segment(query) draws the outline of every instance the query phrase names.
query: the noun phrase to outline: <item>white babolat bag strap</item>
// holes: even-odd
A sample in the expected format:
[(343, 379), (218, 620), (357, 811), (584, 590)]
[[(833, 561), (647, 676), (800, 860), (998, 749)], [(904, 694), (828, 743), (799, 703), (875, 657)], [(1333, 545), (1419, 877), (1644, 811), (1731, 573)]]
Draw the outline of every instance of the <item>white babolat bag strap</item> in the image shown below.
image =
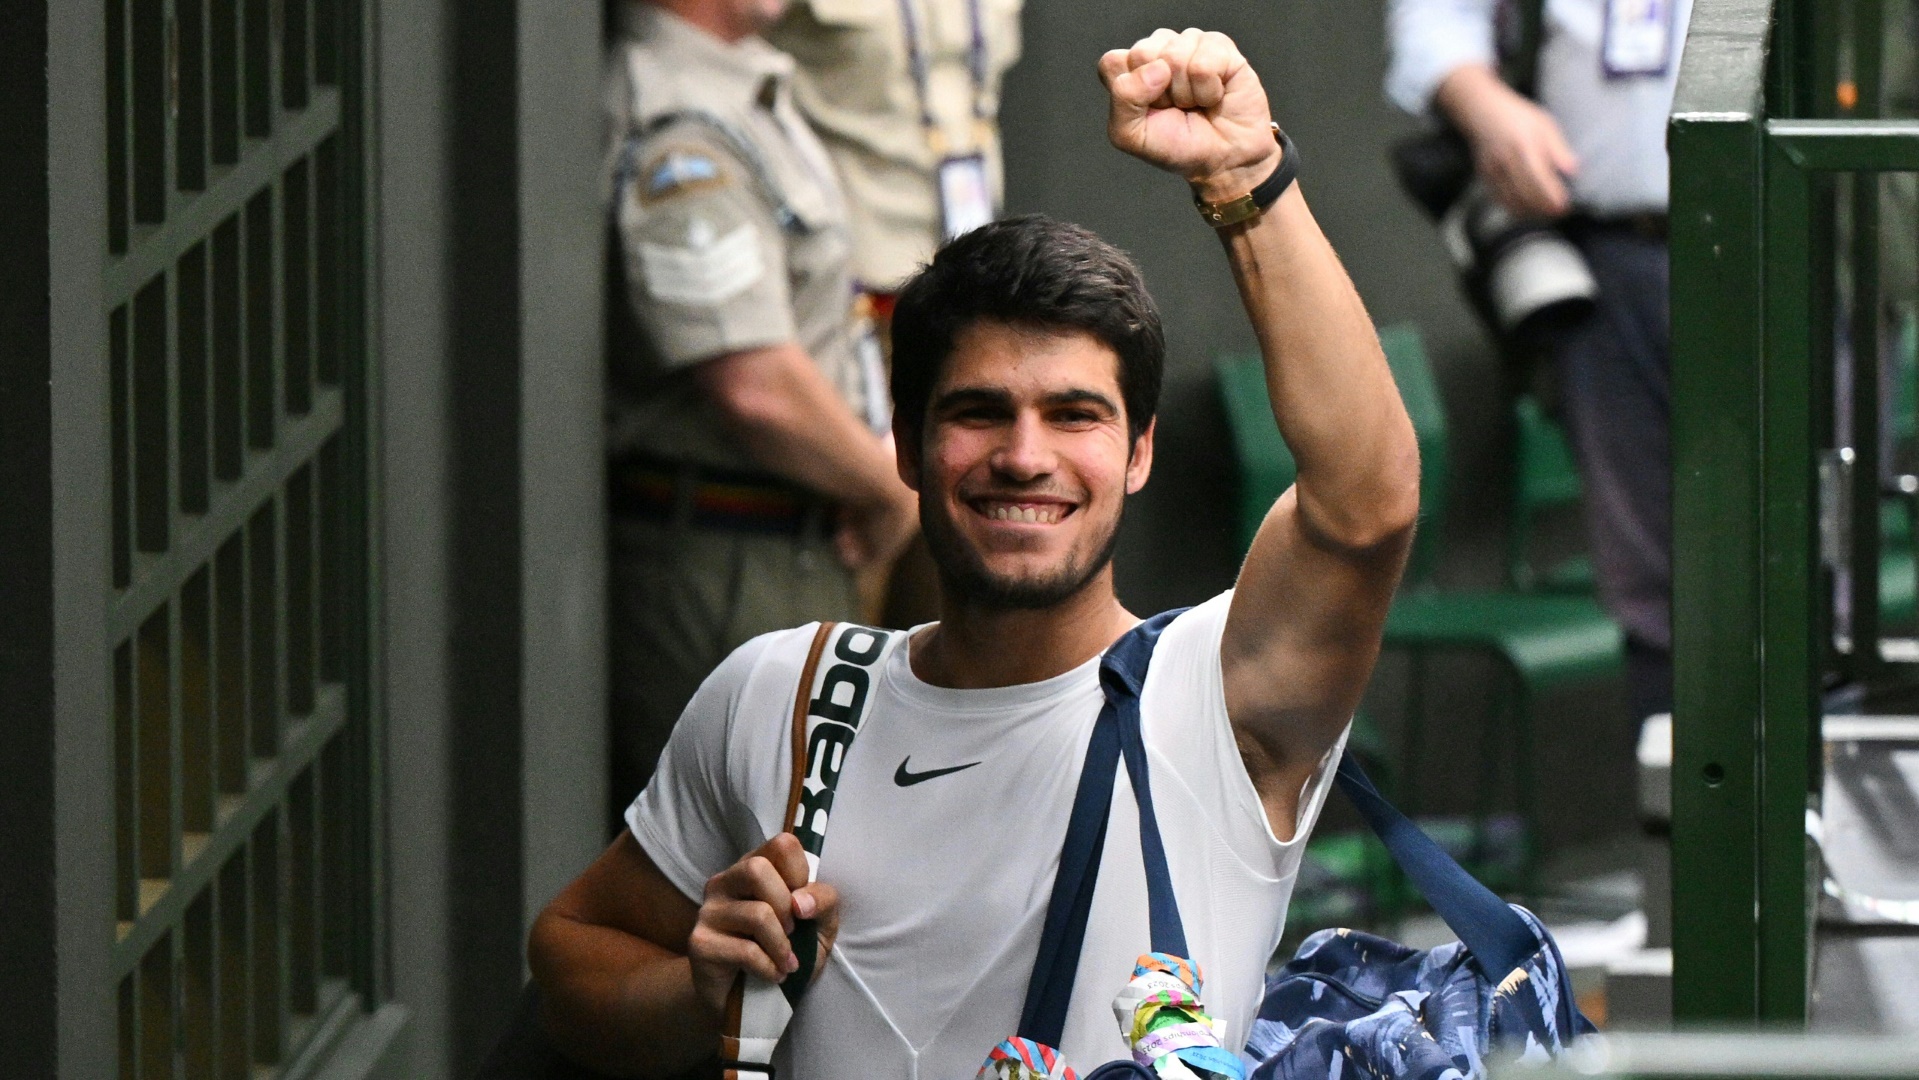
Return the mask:
[[(854, 624), (825, 622), (819, 626), (796, 688), (791, 729), (792, 774), (785, 817), (786, 830), (797, 835), (807, 855), (809, 882), (816, 880), (835, 791), (849, 750), (866, 715), (875, 681), (886, 657), (908, 635)], [(722, 1064), (725, 1080), (743, 1080), (743, 1074), (772, 1075), (771, 1058), (800, 997), (813, 978), (818, 957), (817, 929), (812, 920), (796, 920), (791, 940), (801, 966), (778, 985), (742, 973), (730, 994), (722, 1044)]]

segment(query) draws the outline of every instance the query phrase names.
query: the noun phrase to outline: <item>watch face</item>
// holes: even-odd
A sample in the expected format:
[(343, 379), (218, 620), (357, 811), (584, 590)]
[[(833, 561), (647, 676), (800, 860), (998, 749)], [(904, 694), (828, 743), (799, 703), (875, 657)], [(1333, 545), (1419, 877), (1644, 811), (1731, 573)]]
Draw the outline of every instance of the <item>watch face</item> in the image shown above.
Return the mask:
[(1211, 203), (1195, 200), (1202, 216), (1210, 224), (1217, 228), (1236, 224), (1257, 216), (1263, 208), (1251, 193), (1220, 203)]

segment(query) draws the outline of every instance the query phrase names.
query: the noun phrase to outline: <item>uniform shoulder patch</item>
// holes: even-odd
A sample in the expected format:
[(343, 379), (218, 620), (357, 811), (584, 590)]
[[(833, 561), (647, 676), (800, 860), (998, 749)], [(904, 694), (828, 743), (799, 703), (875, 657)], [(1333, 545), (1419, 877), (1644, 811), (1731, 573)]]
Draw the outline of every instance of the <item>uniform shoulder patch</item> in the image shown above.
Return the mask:
[(670, 197), (723, 187), (732, 182), (728, 171), (717, 156), (703, 150), (683, 146), (666, 149), (650, 157), (638, 172), (638, 188), (642, 204), (651, 204)]
[(642, 241), (637, 248), (648, 292), (655, 298), (668, 303), (711, 307), (739, 297), (763, 278), (767, 266), (753, 225), (741, 223), (722, 235), (715, 226), (697, 215), (689, 224), (683, 244), (660, 244)]

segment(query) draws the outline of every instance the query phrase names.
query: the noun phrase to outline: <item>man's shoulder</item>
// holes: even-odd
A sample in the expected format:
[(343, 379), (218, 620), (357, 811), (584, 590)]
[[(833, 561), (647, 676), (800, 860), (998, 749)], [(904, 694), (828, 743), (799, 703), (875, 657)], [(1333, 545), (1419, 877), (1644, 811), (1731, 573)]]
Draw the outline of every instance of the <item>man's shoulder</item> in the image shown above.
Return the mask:
[(1233, 593), (1229, 590), (1181, 612), (1161, 630), (1141, 691), (1143, 706), (1148, 714), (1170, 710), (1183, 716), (1216, 708), (1224, 715), (1221, 651), (1226, 621)]
[(761, 634), (740, 645), (721, 662), (707, 679), (708, 686), (724, 691), (730, 706), (736, 707), (743, 696), (770, 693), (781, 690), (790, 698), (802, 672), (820, 624), (815, 622), (791, 628)]
[(1183, 610), (1170, 621), (1162, 631), (1156, 653), (1169, 648), (1180, 652), (1210, 649), (1217, 654), (1234, 593), (1230, 589)]

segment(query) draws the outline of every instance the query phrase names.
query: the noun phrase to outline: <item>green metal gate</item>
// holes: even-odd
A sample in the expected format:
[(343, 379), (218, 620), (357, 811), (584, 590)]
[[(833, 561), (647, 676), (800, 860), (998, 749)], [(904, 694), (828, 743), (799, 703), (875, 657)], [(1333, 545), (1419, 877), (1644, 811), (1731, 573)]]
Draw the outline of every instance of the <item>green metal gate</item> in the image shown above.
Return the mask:
[(363, 25), (360, 0), (104, 0), (109, 255), (104, 276), (110, 369), (111, 558), (98, 575), (111, 641), (117, 862), (112, 957), (118, 997), (119, 1072), (123, 1079), (284, 1076), (302, 1071), (379, 991), (377, 773), (370, 630)]
[(1819, 812), (1822, 692), (1836, 685), (1884, 688), (1906, 682), (1919, 655), (1909, 610), (1897, 615), (1881, 567), (1909, 576), (1912, 566), (1884, 562), (1887, 510), (1912, 518), (1912, 462), (1882, 460), (1882, 419), (1896, 414), (1880, 393), (1909, 379), (1912, 359), (1893, 343), (1888, 296), (1903, 295), (1909, 321), (1914, 282), (1885, 280), (1881, 212), (1891, 174), (1919, 172), (1919, 121), (1884, 119), (1883, 25), (1890, 6), (1878, 0), (1697, 0), (1671, 129), (1675, 490), (1674, 1005), (1680, 1022), (1803, 1022), (1810, 1003), (1817, 892), (1824, 878), (1808, 836), (1808, 815)]

